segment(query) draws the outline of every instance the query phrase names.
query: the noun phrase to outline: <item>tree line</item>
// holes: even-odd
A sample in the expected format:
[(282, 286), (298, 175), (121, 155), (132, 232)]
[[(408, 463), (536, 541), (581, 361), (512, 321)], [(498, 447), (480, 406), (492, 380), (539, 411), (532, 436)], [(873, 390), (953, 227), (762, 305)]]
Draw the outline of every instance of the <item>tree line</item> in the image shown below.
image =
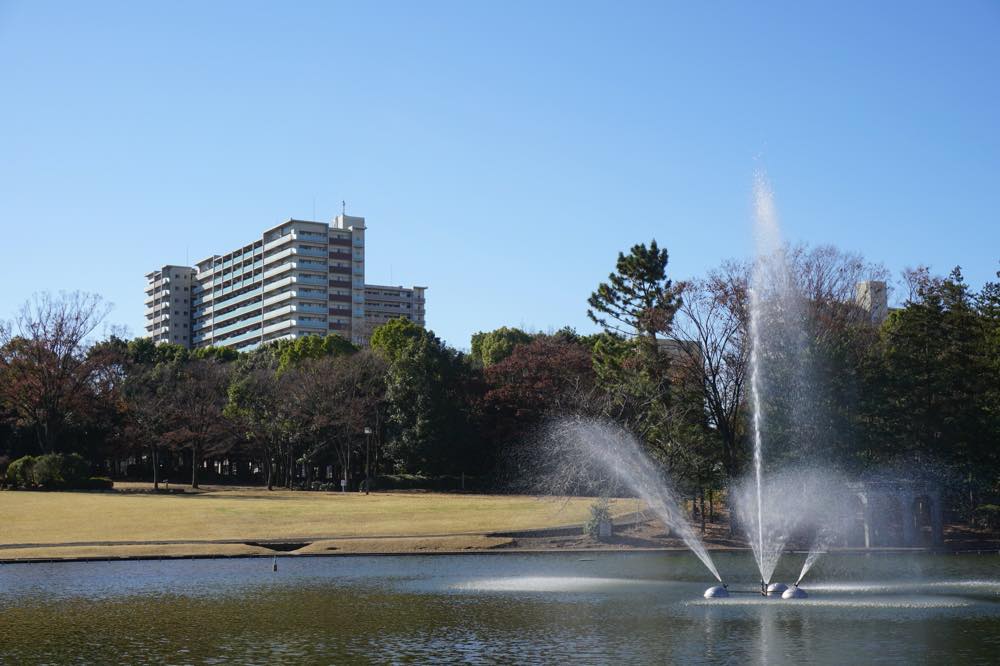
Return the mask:
[[(335, 335), (278, 341), (242, 353), (220, 348), (187, 349), (97, 333), (108, 311), (100, 297), (84, 294), (38, 295), (0, 328), (0, 467), (24, 455), (80, 454), (97, 473), (159, 481), (183, 473), (193, 486), (207, 479), (291, 487), (367, 487), (390, 474), (429, 478), (468, 477), (483, 487), (502, 489), (507, 451), (531, 441), (537, 428), (553, 415), (580, 414), (613, 420), (637, 435), (649, 451), (690, 493), (724, 487), (744, 473), (751, 455), (749, 424), (749, 261), (728, 261), (699, 278), (676, 282), (668, 276), (668, 252), (654, 241), (620, 253), (613, 271), (589, 297), (588, 314), (602, 332), (583, 336), (570, 328), (537, 334), (510, 327), (476, 333), (465, 353), (403, 318), (377, 327), (364, 350)], [(874, 468), (916, 469), (944, 481), (962, 512), (995, 500), (1000, 488), (1000, 280), (972, 291), (958, 269), (943, 277), (921, 268), (904, 272), (901, 305), (879, 322), (853, 299), (857, 281), (887, 279), (884, 267), (833, 247), (787, 248), (804, 337), (795, 344), (775, 339), (762, 343), (774, 385), (786, 388), (766, 395), (768, 459), (772, 465), (831, 464), (858, 475)], [(795, 399), (800, 368), (808, 369), (809, 403)]]

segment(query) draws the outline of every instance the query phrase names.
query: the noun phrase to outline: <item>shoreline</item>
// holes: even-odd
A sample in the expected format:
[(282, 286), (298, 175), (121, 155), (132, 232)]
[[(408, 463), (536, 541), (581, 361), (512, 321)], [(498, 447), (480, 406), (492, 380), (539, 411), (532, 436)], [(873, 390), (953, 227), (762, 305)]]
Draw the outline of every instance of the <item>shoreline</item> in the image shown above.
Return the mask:
[[(3, 555), (13, 551), (34, 549), (29, 545), (25, 546), (8, 544), (0, 545), (0, 565), (99, 562), (233, 559), (283, 559), (323, 557), (337, 558), (352, 557), (412, 557), (478, 555), (566, 555), (641, 554), (684, 555), (692, 552), (685, 546), (627, 547), (613, 544), (584, 547), (520, 547), (514, 543), (480, 547), (469, 546), (458, 548), (399, 547), (403, 541), (427, 541), (424, 537), (380, 537), (381, 540), (392, 541), (393, 549), (326, 550), (297, 551), (320, 542), (313, 542), (295, 550), (281, 550), (268, 548), (260, 542), (192, 543), (173, 542), (169, 544), (146, 543), (134, 545), (144, 548), (153, 547), (153, 552), (136, 553), (71, 555), (43, 555), (23, 557), (7, 557)], [(894, 547), (872, 548), (834, 548), (827, 551), (831, 555), (857, 555), (888, 556), (914, 554), (927, 555), (1000, 555), (999, 547), (959, 548), (945, 546), (904, 548)], [(244, 546), (260, 549), (253, 552), (226, 552), (227, 548), (209, 549), (202, 552), (172, 552), (155, 546), (180, 546), (179, 551), (184, 551), (184, 546)], [(709, 554), (722, 553), (731, 554), (752, 552), (749, 547), (727, 546), (709, 548)], [(809, 551), (798, 548), (785, 551), (786, 555), (807, 555)], [(72, 543), (48, 548), (75, 548), (79, 546)], [(112, 550), (113, 545), (95, 547), (102, 550)], [(288, 542), (278, 541), (269, 545), (282, 546)], [(336, 541), (352, 541), (350, 537)]]
[[(117, 562), (254, 559), (335, 558), (474, 556), (479, 555), (547, 555), (644, 554), (683, 555), (691, 552), (688, 548), (595, 549), (505, 549), (414, 551), (387, 552), (383, 551), (357, 552), (297, 553), (219, 554), (173, 555), (90, 556), (51, 558), (24, 558), (0, 560), (0, 567), (6, 565)], [(919, 548), (903, 549), (887, 548), (878, 550), (846, 549), (827, 553), (831, 555), (844, 554), (886, 556), (906, 554), (933, 555), (955, 555), (1000, 556), (1000, 549), (980, 550), (958, 550)], [(750, 549), (727, 548), (709, 551), (713, 553), (749, 553)], [(807, 551), (785, 551), (782, 555), (806, 555)]]

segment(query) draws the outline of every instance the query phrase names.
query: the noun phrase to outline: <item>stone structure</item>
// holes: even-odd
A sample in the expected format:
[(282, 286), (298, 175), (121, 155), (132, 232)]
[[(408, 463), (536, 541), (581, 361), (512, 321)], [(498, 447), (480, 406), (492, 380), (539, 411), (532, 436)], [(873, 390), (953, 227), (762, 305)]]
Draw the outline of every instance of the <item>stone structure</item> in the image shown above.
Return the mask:
[(848, 483), (851, 492), (857, 499), (860, 505), (861, 520), (863, 527), (863, 544), (865, 548), (888, 547), (917, 547), (929, 545), (938, 546), (943, 544), (943, 517), (939, 489), (929, 484), (913, 481), (869, 482)]

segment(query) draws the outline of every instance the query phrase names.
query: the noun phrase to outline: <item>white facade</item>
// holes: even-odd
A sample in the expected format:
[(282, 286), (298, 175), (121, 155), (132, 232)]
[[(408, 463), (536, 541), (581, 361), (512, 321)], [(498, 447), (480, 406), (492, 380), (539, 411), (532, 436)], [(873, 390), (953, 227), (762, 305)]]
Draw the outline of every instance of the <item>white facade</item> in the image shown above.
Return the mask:
[(195, 270), (190, 267), (167, 265), (146, 275), (147, 282), (145, 303), (146, 337), (150, 338), (156, 343), (172, 343), (190, 347), (191, 304)]
[(409, 288), (400, 286), (372, 285), (365, 285), (365, 298), (366, 342), (375, 328), (393, 319), (404, 317), (424, 328), (425, 325), (425, 292), (428, 287), (416, 286)]
[[(424, 325), (424, 287), (409, 289), (365, 285), (365, 218), (340, 215), (331, 223), (291, 219), (264, 232), (261, 237), (224, 254), (207, 257), (194, 267), (166, 266), (147, 275), (147, 337), (192, 348), (212, 346), (229, 347), (244, 351), (275, 340), (336, 333), (359, 345), (366, 344), (374, 320), (385, 321), (381, 313), (392, 312)], [(367, 293), (375, 295), (371, 308), (374, 319), (366, 308)]]
[(864, 281), (856, 283), (855, 294), (855, 303), (868, 313), (874, 323), (881, 323), (888, 317), (888, 303), (887, 284), (882, 281)]

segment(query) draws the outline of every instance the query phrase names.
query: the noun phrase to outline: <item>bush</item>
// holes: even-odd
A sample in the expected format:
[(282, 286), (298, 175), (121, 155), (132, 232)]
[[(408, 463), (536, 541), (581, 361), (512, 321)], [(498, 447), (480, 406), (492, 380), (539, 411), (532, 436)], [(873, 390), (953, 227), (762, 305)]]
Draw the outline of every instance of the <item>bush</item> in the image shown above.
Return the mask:
[(46, 454), (36, 459), (32, 473), (34, 485), (46, 489), (72, 489), (79, 488), (86, 484), (89, 474), (89, 464), (78, 454)]
[(11, 487), (24, 489), (36, 487), (47, 489), (84, 489), (98, 486), (102, 489), (108, 487), (103, 481), (91, 483), (89, 463), (78, 454), (47, 454), (39, 457), (25, 456), (11, 463), (7, 469), (6, 480)]
[(591, 515), (584, 527), (585, 534), (597, 540), (603, 540), (600, 534), (600, 525), (606, 522), (611, 523), (610, 504), (610, 500), (603, 496), (590, 506)]
[(8, 466), (6, 474), (7, 484), (12, 488), (28, 488), (32, 487), (34, 483), (32, 470), (36, 460), (33, 456), (28, 455), (14, 461)]
[(105, 477), (88, 477), (79, 487), (79, 489), (92, 490), (112, 490), (114, 484), (111, 478)]
[(988, 529), (1000, 529), (1000, 505), (989, 504), (987, 505), (982, 505), (976, 508), (973, 514), (973, 521), (977, 526)]

